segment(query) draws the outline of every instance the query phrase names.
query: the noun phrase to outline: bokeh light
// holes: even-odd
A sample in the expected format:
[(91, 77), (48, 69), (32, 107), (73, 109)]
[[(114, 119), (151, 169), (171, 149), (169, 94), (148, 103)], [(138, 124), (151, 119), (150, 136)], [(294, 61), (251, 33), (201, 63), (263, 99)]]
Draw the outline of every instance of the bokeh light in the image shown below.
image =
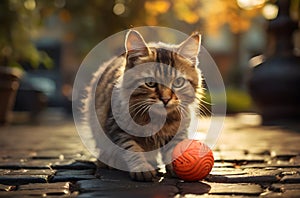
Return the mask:
[(267, 19), (270, 20), (275, 19), (277, 17), (278, 13), (278, 7), (276, 5), (272, 4), (267, 4), (263, 7), (262, 12), (263, 16)]
[(125, 11), (126, 9), (124, 4), (122, 3), (118, 3), (114, 5), (113, 10), (114, 14), (118, 15), (122, 15)]
[(26, 0), (24, 3), (24, 7), (29, 10), (34, 10), (36, 8), (36, 4), (35, 0)]

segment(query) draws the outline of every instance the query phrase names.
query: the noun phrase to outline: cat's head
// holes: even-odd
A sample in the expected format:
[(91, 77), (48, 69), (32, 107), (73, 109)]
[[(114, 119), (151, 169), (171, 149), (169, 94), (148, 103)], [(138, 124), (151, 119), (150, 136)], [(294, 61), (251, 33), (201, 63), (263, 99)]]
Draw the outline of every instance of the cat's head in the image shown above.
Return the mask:
[(126, 64), (125, 71), (129, 71), (131, 69), (139, 68), (134, 74), (124, 80), (123, 83), (124, 87), (131, 87), (139, 82), (139, 85), (132, 93), (130, 97), (129, 106), (130, 113), (134, 117), (142, 117), (147, 115), (147, 111), (151, 105), (156, 104), (164, 108), (167, 112), (169, 114), (176, 112), (179, 114), (187, 111), (187, 106), (201, 98), (201, 74), (197, 68), (198, 60), (198, 54), (200, 50), (201, 42), (201, 37), (199, 33), (194, 33), (179, 45), (171, 45), (163, 43), (146, 43), (141, 35), (136, 31), (132, 30), (127, 33), (125, 41), (126, 57)]

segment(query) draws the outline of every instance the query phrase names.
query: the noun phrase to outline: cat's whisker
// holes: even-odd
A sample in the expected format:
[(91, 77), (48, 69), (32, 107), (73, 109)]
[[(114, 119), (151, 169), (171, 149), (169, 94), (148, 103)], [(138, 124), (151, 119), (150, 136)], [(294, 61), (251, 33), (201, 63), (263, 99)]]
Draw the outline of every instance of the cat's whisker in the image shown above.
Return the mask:
[(130, 109), (137, 106), (144, 104), (142, 103), (147, 103), (147, 101), (143, 100), (141, 101), (129, 106), (129, 110)]
[(130, 112), (137, 112), (146, 105), (148, 104), (145, 102), (143, 103), (142, 103), (138, 105), (136, 105), (132, 110), (131, 108)]
[(133, 117), (132, 118), (134, 121), (136, 117), (136, 116), (140, 114), (140, 112), (142, 112), (145, 108), (146, 110), (148, 106), (149, 108), (149, 104), (147, 103), (142, 104), (144, 105), (138, 106), (141, 108), (135, 108), (138, 109), (137, 113), (136, 111)]
[(183, 116), (188, 116), (189, 114), (190, 113), (186, 110), (184, 105), (183, 104), (179, 104), (179, 108), (181, 112), (181, 114), (185, 115)]
[(209, 105), (213, 105), (211, 103), (203, 99), (199, 99), (199, 102)]
[(182, 114), (180, 109), (177, 105), (176, 109), (176, 113), (182, 118)]
[(144, 111), (141, 112), (141, 116), (142, 116), (149, 110), (151, 106), (149, 104), (145, 109), (144, 107)]
[(199, 111), (200, 109), (200, 112), (204, 113), (205, 116), (209, 116), (207, 115), (212, 114), (211, 110), (206, 106), (204, 104), (200, 103), (199, 107), (200, 105)]

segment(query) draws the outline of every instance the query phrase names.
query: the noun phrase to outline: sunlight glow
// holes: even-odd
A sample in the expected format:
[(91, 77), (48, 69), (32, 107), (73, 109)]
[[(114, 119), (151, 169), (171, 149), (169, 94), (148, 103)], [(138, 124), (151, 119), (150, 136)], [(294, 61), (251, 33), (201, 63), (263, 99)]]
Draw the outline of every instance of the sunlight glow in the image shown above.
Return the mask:
[(261, 7), (264, 5), (265, 1), (266, 0), (237, 0), (237, 3), (240, 8), (248, 10)]
[(157, 0), (155, 1), (146, 1), (144, 7), (145, 5), (145, 9), (151, 11), (153, 15), (157, 15), (159, 14), (166, 13), (169, 9), (171, 5), (170, 6), (170, 2), (163, 0)]

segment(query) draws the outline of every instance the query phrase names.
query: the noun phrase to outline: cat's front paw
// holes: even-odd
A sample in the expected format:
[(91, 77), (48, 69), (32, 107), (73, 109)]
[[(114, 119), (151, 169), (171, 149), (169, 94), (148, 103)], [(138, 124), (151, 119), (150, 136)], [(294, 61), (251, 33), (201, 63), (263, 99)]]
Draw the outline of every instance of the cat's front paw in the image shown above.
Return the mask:
[(178, 177), (174, 171), (173, 169), (173, 165), (171, 164), (167, 164), (166, 167), (166, 176), (169, 177), (178, 178)]
[(130, 173), (131, 180), (132, 179), (138, 181), (147, 181), (145, 182), (157, 181), (159, 179), (157, 174), (157, 170), (154, 169), (151, 165), (147, 164), (148, 165), (145, 165), (143, 169), (145, 170), (146, 167), (146, 171), (138, 172), (137, 173), (138, 168), (133, 168)]

